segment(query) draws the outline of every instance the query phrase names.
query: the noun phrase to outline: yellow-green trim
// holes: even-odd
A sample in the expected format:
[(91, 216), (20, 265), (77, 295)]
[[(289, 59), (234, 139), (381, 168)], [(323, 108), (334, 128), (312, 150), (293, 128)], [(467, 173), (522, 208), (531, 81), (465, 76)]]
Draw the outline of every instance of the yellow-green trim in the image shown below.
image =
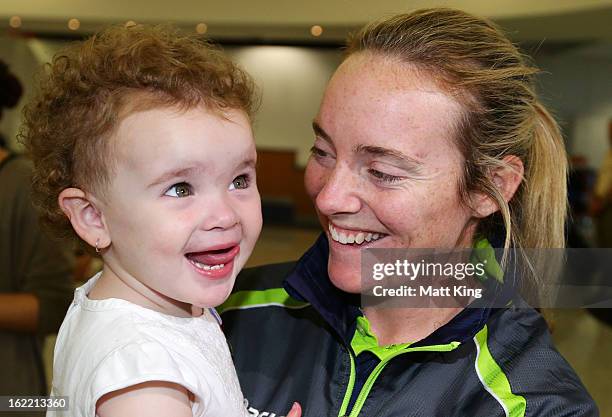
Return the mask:
[(405, 347), (401, 350), (396, 350), (377, 365), (369, 376), (365, 382), (363, 387), (360, 392), (350, 413), (349, 417), (358, 417), (373, 386), (378, 377), (386, 365), (394, 358), (400, 355), (412, 352), (430, 351), (443, 352), (452, 351), (462, 344), (459, 342), (454, 341), (447, 344), (441, 345), (436, 345), (413, 347)]
[(358, 316), (357, 319), (356, 330), (351, 341), (351, 346), (356, 356), (365, 351), (370, 351), (382, 361), (383, 361), (394, 353), (402, 350), (411, 345), (410, 343), (406, 343), (394, 345), (380, 346), (376, 336), (372, 333), (369, 322), (365, 316)]
[(487, 391), (493, 396), (503, 409), (506, 417), (525, 417), (526, 401), (524, 397), (514, 394), (512, 391), (507, 377), (493, 358), (487, 344), (488, 332), (488, 328), (485, 324), (484, 328), (475, 335), (474, 339), (477, 349), (475, 368), (477, 375)]
[[(462, 343), (454, 341), (447, 344), (411, 347), (411, 343), (406, 343), (394, 345), (380, 346), (376, 337), (371, 330), (370, 324), (365, 316), (358, 316), (357, 319), (356, 331), (351, 341), (351, 346), (356, 356), (365, 351), (370, 351), (378, 357), (380, 361), (366, 380), (362, 388), (357, 397), (349, 416), (354, 417), (358, 416), (376, 380), (386, 365), (395, 357), (405, 353), (426, 351), (437, 352), (444, 352), (451, 351), (457, 348)], [(339, 416), (345, 416), (354, 385), (354, 359), (351, 353), (351, 379), (341, 407)]]
[(239, 291), (230, 295), (230, 297), (221, 305), (217, 307), (217, 311), (221, 314), (230, 310), (256, 308), (270, 306), (278, 306), (286, 308), (295, 309), (306, 307), (310, 304), (294, 299), (282, 288), (274, 288), (272, 289), (253, 291)]
[(342, 417), (346, 415), (347, 410), (354, 387), (356, 377), (355, 360), (353, 355), (349, 351), (350, 363), (350, 371), (349, 380), (341, 406), (339, 413), (339, 417)]
[(487, 239), (483, 237), (481, 237), (474, 242), (471, 257), (471, 261), (473, 264), (478, 263), (483, 263), (486, 276), (495, 278), (498, 282), (503, 282), (503, 271), (496, 258), (495, 250)]

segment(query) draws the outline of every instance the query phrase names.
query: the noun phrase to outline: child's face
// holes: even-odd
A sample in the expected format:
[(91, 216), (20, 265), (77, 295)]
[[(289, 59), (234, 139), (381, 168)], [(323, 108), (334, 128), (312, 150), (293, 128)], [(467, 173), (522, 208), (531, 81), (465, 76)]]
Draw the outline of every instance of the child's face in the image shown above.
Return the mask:
[(255, 180), (256, 151), (249, 121), (243, 112), (235, 110), (226, 112), (227, 120), (199, 107), (188, 111), (160, 108), (132, 114), (122, 121), (115, 136), (116, 170), (101, 209), (113, 244), (104, 253), (105, 262), (115, 275), (137, 279), (165, 301), (168, 297), (179, 302), (204, 307), (215, 306), (223, 302), (231, 291), (235, 278), (251, 253), (262, 226), (260, 199)]

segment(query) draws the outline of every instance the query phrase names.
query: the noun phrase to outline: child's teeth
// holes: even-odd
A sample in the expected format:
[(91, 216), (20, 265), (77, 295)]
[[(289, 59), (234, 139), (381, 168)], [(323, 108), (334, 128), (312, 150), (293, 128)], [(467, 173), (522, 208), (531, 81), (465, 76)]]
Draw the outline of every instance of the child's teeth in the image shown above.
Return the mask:
[(217, 270), (222, 268), (226, 265), (224, 264), (210, 265), (200, 263), (200, 262), (193, 260), (192, 259), (192, 263), (199, 268), (205, 270)]
[(372, 239), (372, 235), (373, 234), (369, 233), (365, 236), (365, 241), (370, 242)]

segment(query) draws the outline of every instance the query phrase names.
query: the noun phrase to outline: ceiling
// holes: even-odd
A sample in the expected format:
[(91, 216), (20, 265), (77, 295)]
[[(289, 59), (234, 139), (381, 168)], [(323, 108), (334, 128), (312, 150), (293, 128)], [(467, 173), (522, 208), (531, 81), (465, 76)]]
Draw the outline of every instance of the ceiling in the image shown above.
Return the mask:
[[(612, 41), (612, 0), (443, 0), (439, 1), (417, 0), (227, 0), (179, 0), (169, 1), (147, 0), (107, 0), (103, 1), (81, 0), (1, 0), (0, 5), (0, 29), (14, 33), (67, 37), (90, 33), (109, 23), (123, 23), (129, 20), (145, 23), (170, 22), (192, 31), (199, 22), (207, 24), (207, 35), (220, 41), (274, 43), (307, 43), (336, 44), (342, 42), (348, 32), (375, 18), (424, 7), (441, 6), (455, 7), (480, 15), (491, 17), (507, 29), (516, 41), (539, 43), (543, 41), (563, 44), (579, 42)], [(314, 24), (323, 26), (323, 34), (315, 39), (309, 32)], [(9, 28), (9, 19), (13, 16), (20, 16), (21, 26), (17, 29)], [(79, 19), (79, 30), (68, 30), (67, 23), (70, 18)]]

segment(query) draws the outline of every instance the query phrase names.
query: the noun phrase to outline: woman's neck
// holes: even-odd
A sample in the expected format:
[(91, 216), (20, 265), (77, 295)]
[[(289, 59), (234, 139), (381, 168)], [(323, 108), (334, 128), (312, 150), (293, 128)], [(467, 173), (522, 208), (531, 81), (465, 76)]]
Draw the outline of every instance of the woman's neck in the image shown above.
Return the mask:
[(373, 333), (376, 336), (380, 346), (403, 343), (412, 343), (423, 339), (431, 334), (436, 330), (446, 324), (464, 308), (387, 308), (365, 307), (363, 311), (369, 322)]

